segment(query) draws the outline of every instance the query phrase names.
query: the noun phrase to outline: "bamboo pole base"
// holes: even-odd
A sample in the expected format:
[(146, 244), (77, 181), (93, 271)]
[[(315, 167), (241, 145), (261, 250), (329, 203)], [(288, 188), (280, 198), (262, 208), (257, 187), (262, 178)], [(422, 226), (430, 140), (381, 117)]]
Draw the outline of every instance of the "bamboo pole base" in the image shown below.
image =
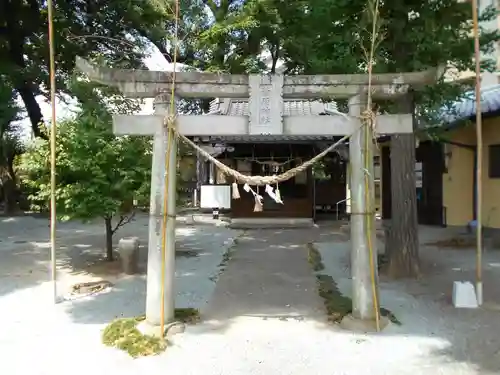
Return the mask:
[(142, 322), (138, 324), (137, 328), (143, 335), (161, 338), (168, 338), (177, 334), (182, 334), (185, 330), (185, 324), (179, 321), (172, 322), (164, 325), (163, 333), (160, 325), (155, 325), (146, 321), (142, 321)]
[[(340, 323), (340, 327), (346, 330), (358, 333), (373, 333), (377, 332), (377, 325), (375, 319), (371, 320), (366, 320), (358, 319), (349, 314), (344, 317)], [(390, 326), (391, 322), (388, 318), (384, 316), (380, 316), (379, 325), (381, 331)]]

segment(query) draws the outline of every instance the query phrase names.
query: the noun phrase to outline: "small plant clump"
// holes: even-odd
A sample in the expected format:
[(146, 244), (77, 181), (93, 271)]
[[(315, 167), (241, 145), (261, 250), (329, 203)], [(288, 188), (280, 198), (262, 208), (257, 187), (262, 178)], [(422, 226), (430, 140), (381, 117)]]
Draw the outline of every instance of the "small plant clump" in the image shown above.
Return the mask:
[(200, 315), (199, 310), (198, 310), (194, 308), (176, 308), (175, 311), (175, 319), (186, 324), (194, 324), (199, 322), (201, 318)]
[(318, 290), (320, 297), (324, 300), (324, 304), (327, 311), (328, 320), (335, 323), (340, 323), (342, 319), (352, 311), (352, 300), (346, 296), (342, 295), (338, 289), (337, 285), (331, 276), (327, 275), (317, 275)]
[(456, 238), (451, 238), (428, 243), (425, 245), (432, 246), (440, 248), (463, 249), (473, 249), (476, 243), (474, 238), (462, 238), (458, 237)]
[(243, 231), (238, 237), (234, 239), (232, 245), (228, 248), (224, 254), (223, 253), (222, 259), (218, 266), (219, 271), (214, 275), (210, 277), (209, 276), (209, 280), (215, 283), (226, 268), (229, 262), (234, 254), (236, 247), (239, 243), (239, 238), (243, 236), (246, 232), (247, 231)]
[(157, 355), (165, 350), (167, 346), (167, 341), (163, 339), (156, 337), (144, 335), (137, 329), (137, 325), (146, 317), (136, 317), (132, 318), (121, 318), (113, 320), (104, 330), (102, 336), (102, 341), (104, 345), (117, 348), (127, 352), (131, 357), (135, 358), (145, 356)]
[(308, 250), (308, 260), (311, 265), (312, 266), (314, 271), (317, 272), (324, 270), (324, 266), (322, 262), (320, 253), (319, 252), (313, 245), (314, 244), (309, 243), (307, 246)]
[[(308, 245), (308, 259), (316, 274), (319, 296), (323, 299), (329, 321), (337, 324), (341, 322), (344, 317), (352, 312), (352, 299), (343, 295), (339, 290), (337, 284), (331, 276), (317, 273), (325, 268), (318, 250), (311, 244)], [(393, 324), (401, 325), (401, 323), (392, 312), (384, 308), (380, 308), (381, 315), (387, 317)]]
[[(104, 345), (117, 348), (126, 352), (133, 358), (156, 355), (165, 351), (168, 345), (167, 339), (142, 334), (137, 327), (140, 322), (145, 320), (145, 316), (128, 318), (118, 318), (113, 321), (103, 330), (102, 337), (102, 341)], [(200, 315), (198, 310), (193, 308), (180, 308), (175, 310), (175, 318), (180, 321), (187, 324), (194, 324), (200, 320)]]

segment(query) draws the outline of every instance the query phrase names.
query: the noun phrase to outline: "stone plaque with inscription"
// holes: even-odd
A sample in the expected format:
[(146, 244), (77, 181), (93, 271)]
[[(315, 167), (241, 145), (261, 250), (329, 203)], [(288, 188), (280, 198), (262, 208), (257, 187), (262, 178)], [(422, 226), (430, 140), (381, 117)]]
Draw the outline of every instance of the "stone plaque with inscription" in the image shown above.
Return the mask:
[(279, 135), (283, 134), (283, 98), (282, 93), (284, 78), (280, 75), (271, 75), (267, 76), (251, 75), (249, 78), (249, 135)]

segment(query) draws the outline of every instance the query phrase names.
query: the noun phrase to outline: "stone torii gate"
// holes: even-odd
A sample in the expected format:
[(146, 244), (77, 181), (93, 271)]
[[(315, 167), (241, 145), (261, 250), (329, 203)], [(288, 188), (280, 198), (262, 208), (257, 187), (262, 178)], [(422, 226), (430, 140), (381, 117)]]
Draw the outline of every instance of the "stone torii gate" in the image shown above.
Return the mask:
[[(362, 320), (374, 320), (372, 292), (370, 281), (370, 262), (366, 236), (370, 235), (375, 246), (375, 225), (371, 226), (371, 234), (367, 233), (365, 215), (370, 214), (374, 225), (375, 215), (366, 211), (363, 159), (367, 150), (364, 144), (365, 132), (371, 132), (368, 126), (361, 127), (360, 117), (368, 84), (368, 75), (362, 74), (346, 75), (287, 76), (277, 75), (240, 75), (182, 72), (176, 73), (175, 92), (176, 98), (249, 98), (249, 116), (228, 116), (210, 115), (194, 116), (178, 114), (176, 124), (178, 132), (186, 136), (250, 136), (254, 137), (279, 136), (341, 136), (353, 134), (350, 139), (351, 187), (351, 256), (353, 288), (353, 317)], [(150, 206), (146, 313), (146, 322), (154, 327), (160, 325), (161, 283), (165, 288), (165, 323), (174, 323), (175, 231), (175, 199), (176, 173), (172, 174), (169, 179), (171, 193), (168, 199), (166, 266), (166, 279), (162, 280), (160, 269), (162, 260), (160, 245), (163, 207), (164, 176), (166, 168), (167, 134), (164, 123), (166, 115), (176, 115), (169, 112), (170, 94), (172, 87), (173, 74), (168, 72), (141, 70), (123, 70), (92, 66), (85, 60), (77, 58), (77, 67), (93, 81), (118, 88), (125, 96), (136, 98), (154, 98), (155, 113), (151, 115), (118, 115), (113, 118), (114, 133), (118, 135), (154, 135)], [(372, 98), (377, 99), (393, 99), (406, 94), (410, 87), (416, 89), (436, 81), (440, 72), (438, 68), (421, 72), (372, 75)], [(349, 99), (349, 115), (327, 116), (283, 116), (283, 98), (315, 99), (319, 98), (338, 99)], [(413, 131), (411, 114), (377, 115), (377, 133), (382, 134), (408, 133)], [(169, 156), (171, 165), (176, 166), (177, 143), (174, 143)], [(375, 265), (377, 251), (373, 250)], [(370, 171), (374, 170), (372, 159)]]

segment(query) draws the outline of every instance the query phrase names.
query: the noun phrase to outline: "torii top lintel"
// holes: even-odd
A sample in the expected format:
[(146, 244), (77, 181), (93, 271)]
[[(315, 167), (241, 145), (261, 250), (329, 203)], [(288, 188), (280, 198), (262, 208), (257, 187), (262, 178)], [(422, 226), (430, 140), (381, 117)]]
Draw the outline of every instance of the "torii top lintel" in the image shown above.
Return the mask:
[[(76, 57), (76, 67), (93, 81), (118, 88), (124, 95), (138, 98), (153, 97), (162, 92), (168, 92), (172, 89), (173, 73), (169, 72), (144, 70), (128, 70), (94, 66), (84, 59)], [(348, 98), (358, 94), (362, 88), (368, 85), (368, 74), (346, 74), (344, 75), (304, 75), (284, 76), (282, 97), (307, 99), (320, 98)], [(191, 72), (176, 72), (176, 78), (175, 91), (178, 96), (188, 98), (210, 98), (214, 97), (233, 98), (243, 98), (249, 96), (249, 76), (245, 75), (220, 74)], [(419, 72), (374, 74), (372, 78), (373, 96), (377, 98), (388, 98), (407, 93), (409, 87), (417, 89), (436, 82), (444, 72), (444, 68), (438, 67)]]

